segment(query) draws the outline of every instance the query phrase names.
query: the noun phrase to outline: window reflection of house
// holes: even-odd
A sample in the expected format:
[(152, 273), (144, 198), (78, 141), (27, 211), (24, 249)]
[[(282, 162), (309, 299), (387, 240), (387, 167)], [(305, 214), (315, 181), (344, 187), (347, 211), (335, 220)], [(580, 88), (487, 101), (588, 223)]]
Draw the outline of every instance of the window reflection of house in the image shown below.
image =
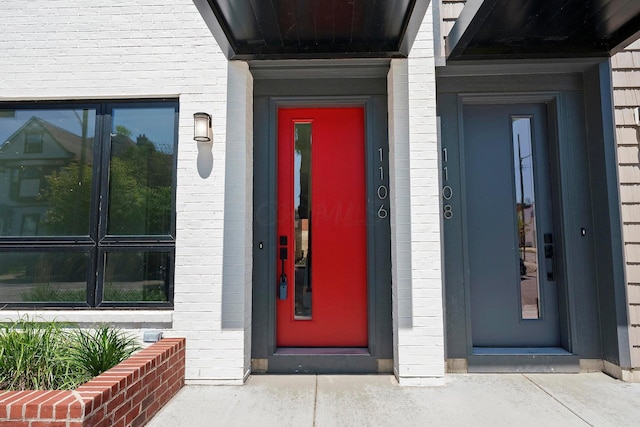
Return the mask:
[(43, 220), (49, 207), (49, 201), (46, 195), (48, 177), (75, 162), (85, 169), (82, 174), (90, 177), (92, 158), (93, 137), (88, 137), (83, 141), (82, 136), (56, 126), (36, 116), (32, 116), (0, 146), (0, 235), (24, 236), (48, 234), (42, 229)]
[[(170, 101), (143, 105), (130, 103), (116, 108), (101, 104), (59, 106), (52, 104), (30, 108), (21, 104), (0, 106), (0, 273), (0, 303), (50, 307), (71, 304), (75, 307), (118, 305), (170, 306), (172, 297), (172, 265), (174, 245), (174, 200), (173, 196), (176, 104)], [(159, 132), (150, 117), (166, 123)], [(156, 133), (160, 142), (156, 143), (146, 136), (150, 131)], [(134, 141), (130, 128), (139, 132)], [(112, 126), (101, 126), (106, 117)]]
[(44, 141), (44, 131), (41, 129), (36, 130), (32, 129), (27, 130), (29, 131), (25, 131), (25, 140), (24, 153), (42, 153), (43, 149)]

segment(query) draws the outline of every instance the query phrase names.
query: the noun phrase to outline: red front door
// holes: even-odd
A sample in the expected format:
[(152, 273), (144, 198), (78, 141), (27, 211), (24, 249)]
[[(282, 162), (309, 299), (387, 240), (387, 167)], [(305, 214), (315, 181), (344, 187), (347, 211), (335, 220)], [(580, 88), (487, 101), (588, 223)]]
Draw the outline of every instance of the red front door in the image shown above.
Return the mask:
[(277, 263), (278, 285), (276, 342), (279, 347), (366, 347), (368, 343), (367, 316), (366, 235), (365, 171), (364, 164), (364, 108), (321, 108), (295, 109), (283, 108), (278, 111), (278, 255)]

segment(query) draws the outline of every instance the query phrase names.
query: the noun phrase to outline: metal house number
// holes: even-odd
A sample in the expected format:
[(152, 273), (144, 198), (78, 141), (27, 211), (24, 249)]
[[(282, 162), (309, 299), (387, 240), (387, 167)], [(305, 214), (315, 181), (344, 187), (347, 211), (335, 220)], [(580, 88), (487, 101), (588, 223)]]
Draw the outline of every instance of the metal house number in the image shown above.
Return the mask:
[(448, 183), (448, 155), (447, 148), (443, 148), (443, 155), (442, 159), (443, 167), (443, 172), (442, 177), (444, 185), (442, 189), (442, 196), (444, 200), (443, 207), (443, 215), (445, 220), (450, 220), (453, 216), (453, 212), (451, 204), (447, 203), (453, 198), (453, 191), (452, 187)]
[(377, 188), (377, 195), (378, 199), (382, 202), (377, 210), (377, 215), (380, 219), (384, 219), (388, 217), (388, 211), (385, 202), (388, 196), (388, 187), (384, 183), (385, 178), (384, 159), (384, 152), (383, 148), (378, 148), (379, 156), (379, 168), (378, 166), (379, 174), (380, 184)]

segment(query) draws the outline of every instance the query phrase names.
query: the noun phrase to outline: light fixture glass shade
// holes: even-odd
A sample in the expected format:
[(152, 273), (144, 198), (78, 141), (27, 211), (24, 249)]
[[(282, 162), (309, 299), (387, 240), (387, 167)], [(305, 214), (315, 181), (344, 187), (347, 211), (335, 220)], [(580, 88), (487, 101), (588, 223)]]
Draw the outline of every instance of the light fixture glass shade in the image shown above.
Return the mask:
[(211, 115), (203, 112), (198, 112), (194, 114), (194, 140), (200, 142), (211, 142), (212, 138), (211, 125)]

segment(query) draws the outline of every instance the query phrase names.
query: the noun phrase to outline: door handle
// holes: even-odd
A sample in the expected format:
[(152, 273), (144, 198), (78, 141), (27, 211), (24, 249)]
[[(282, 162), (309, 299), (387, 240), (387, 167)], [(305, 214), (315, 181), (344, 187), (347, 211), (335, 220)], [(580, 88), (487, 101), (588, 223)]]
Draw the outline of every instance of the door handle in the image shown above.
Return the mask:
[(545, 260), (547, 275), (547, 281), (555, 281), (554, 270), (554, 256), (553, 235), (550, 233), (544, 233), (544, 250)]
[(278, 282), (278, 299), (283, 300), (287, 299), (288, 284), (288, 280), (287, 276), (285, 272), (285, 261), (288, 259), (287, 236), (280, 236), (279, 240), (280, 245), (279, 252), (281, 264), (281, 273)]
[(288, 280), (286, 274), (281, 274), (279, 282), (278, 291), (278, 299), (283, 300), (287, 300)]

